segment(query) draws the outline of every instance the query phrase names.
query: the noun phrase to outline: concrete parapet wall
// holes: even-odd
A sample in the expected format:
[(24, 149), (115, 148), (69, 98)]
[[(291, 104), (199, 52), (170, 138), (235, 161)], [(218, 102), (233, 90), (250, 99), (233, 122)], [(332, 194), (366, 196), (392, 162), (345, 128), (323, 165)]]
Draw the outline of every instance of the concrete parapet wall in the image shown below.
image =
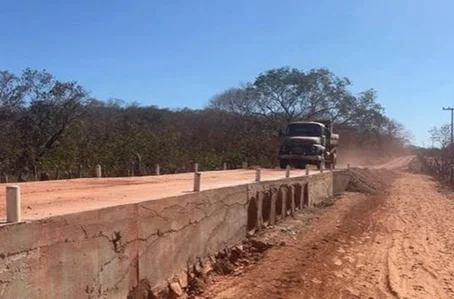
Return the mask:
[(131, 289), (143, 279), (148, 279), (152, 288), (165, 287), (175, 274), (182, 273), (199, 260), (240, 241), (248, 231), (258, 230), (296, 212), (305, 205), (313, 205), (344, 190), (349, 180), (349, 174), (343, 171), (338, 171), (274, 181), (260, 182), (199, 192), (158, 200), (154, 200), (49, 218), (30, 222), (0, 226), (0, 298), (125, 298)]

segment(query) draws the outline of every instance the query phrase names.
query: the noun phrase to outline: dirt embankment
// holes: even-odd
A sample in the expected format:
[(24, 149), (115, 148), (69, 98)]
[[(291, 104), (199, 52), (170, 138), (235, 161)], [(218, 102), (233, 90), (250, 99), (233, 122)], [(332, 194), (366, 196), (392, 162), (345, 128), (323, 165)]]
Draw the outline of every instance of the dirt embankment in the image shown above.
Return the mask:
[[(322, 212), (318, 211), (305, 220), (297, 218), (265, 233), (266, 238), (280, 240), (280, 246), (275, 246), (265, 252), (264, 257), (232, 275), (211, 277), (199, 297), (210, 298), (402, 298), (454, 298), (454, 221), (452, 217), (454, 210), (454, 201), (451, 193), (442, 193), (437, 190), (437, 182), (426, 176), (401, 171), (397, 174), (386, 170), (353, 170), (353, 180), (348, 189), (361, 192), (347, 192), (330, 207)], [(404, 169), (404, 160), (384, 168)], [(388, 192), (379, 192), (387, 187)], [(303, 220), (311, 225), (302, 225)]]

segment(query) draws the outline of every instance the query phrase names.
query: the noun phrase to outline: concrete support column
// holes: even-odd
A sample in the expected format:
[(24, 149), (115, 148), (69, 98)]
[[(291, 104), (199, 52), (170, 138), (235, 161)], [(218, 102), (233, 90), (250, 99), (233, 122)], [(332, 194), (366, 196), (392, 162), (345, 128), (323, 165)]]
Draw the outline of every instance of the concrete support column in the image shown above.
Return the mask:
[(305, 183), (302, 187), (302, 198), (303, 206), (311, 206), (309, 192), (309, 183)]
[(194, 187), (193, 191), (195, 192), (199, 192), (200, 191), (201, 179), (201, 174), (197, 172), (194, 175)]
[(287, 164), (285, 177), (288, 178), (290, 177), (290, 172), (291, 168), (289, 164), (288, 166)]
[(155, 173), (158, 177), (160, 174), (160, 166), (161, 165), (157, 164), (155, 166)]
[(261, 171), (259, 167), (256, 168), (256, 173), (255, 180), (256, 182), (260, 182), (261, 180)]
[(309, 170), (309, 165), (306, 165), (306, 167), (305, 165), (306, 175), (309, 175), (310, 169)]
[(101, 165), (96, 165), (95, 171), (96, 175), (97, 179), (98, 178), (102, 177), (102, 172)]
[(21, 206), (20, 187), (16, 185), (6, 186), (6, 200), (7, 222), (9, 223), (21, 222)]
[(304, 203), (304, 185), (302, 185), (301, 187), (300, 185), (300, 190), (299, 195), (300, 199), (299, 204), (300, 202), (299, 208), (300, 210), (303, 209)]
[(294, 216), (296, 208), (295, 201), (295, 187), (293, 186), (289, 186), (288, 191), (288, 196), (289, 196), (291, 200), (291, 204), (290, 208), (291, 212), (291, 216)]
[(263, 223), (263, 203), (265, 195), (265, 194), (261, 192), (257, 192), (257, 197), (256, 195), (257, 201), (257, 209), (258, 207), (257, 216), (257, 231), (260, 231), (263, 227), (264, 226)]
[(281, 219), (285, 219), (285, 218), (287, 214), (287, 205), (286, 205), (288, 193), (286, 189), (288, 188), (281, 187), (280, 189), (282, 202), (282, 208)]
[(271, 190), (271, 203), (269, 219), (269, 225), (275, 225), (276, 221), (276, 205), (278, 197), (278, 194), (279, 190), (274, 190)]

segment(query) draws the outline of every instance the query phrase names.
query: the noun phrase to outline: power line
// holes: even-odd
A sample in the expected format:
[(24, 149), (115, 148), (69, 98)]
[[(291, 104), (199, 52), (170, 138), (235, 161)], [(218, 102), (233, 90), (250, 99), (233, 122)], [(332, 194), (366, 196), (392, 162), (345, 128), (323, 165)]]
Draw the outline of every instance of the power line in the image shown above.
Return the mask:
[(443, 107), (442, 109), (446, 111), (446, 110), (451, 111), (451, 145), (454, 141), (454, 136), (453, 132), (454, 126), (454, 108), (448, 107)]

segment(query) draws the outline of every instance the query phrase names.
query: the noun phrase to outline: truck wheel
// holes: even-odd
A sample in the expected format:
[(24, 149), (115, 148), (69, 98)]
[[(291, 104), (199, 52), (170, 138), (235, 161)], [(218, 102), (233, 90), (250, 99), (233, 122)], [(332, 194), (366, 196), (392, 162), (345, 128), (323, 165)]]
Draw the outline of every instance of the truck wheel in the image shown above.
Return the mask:
[(280, 160), (280, 168), (282, 169), (286, 169), (286, 168), (289, 163), (289, 161), (287, 160)]

